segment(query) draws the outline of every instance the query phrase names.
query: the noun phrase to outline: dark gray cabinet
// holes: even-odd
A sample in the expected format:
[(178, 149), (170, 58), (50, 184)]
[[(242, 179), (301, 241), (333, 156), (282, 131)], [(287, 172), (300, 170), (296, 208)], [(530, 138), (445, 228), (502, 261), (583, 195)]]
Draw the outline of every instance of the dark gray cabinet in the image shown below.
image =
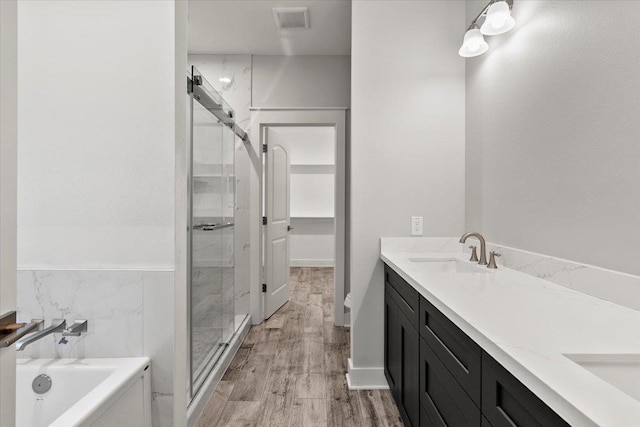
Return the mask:
[(482, 379), (482, 412), (490, 424), (494, 427), (528, 426), (543, 427), (569, 427), (569, 425), (525, 386), (489, 355), (483, 351), (482, 362), (483, 366)]
[(385, 280), (386, 286), (385, 290), (388, 290), (401, 311), (410, 323), (416, 330), (418, 329), (419, 315), (419, 308), (420, 296), (416, 290), (403, 279), (394, 271), (388, 268), (385, 271)]
[(385, 325), (384, 329), (385, 351), (385, 375), (391, 391), (397, 402), (398, 387), (400, 379), (401, 355), (401, 338), (399, 320), (399, 310), (393, 301), (388, 291), (385, 290)]
[(481, 348), (451, 321), (425, 299), (420, 297), (420, 333), (422, 337), (436, 354), (446, 368), (478, 407), (480, 407), (481, 387)]
[[(406, 298), (401, 296), (388, 281), (385, 285), (385, 374), (405, 425), (415, 427), (419, 427), (420, 395), (419, 357), (420, 349), (420, 338), (414, 322), (407, 317), (406, 313), (408, 309)], [(414, 314), (417, 320), (417, 307)], [(418, 301), (417, 292), (414, 299)]]
[(449, 371), (424, 339), (421, 339), (420, 354), (420, 402), (423, 408), (423, 412), (420, 421), (420, 427), (473, 426), (480, 426), (481, 420), (480, 410)]
[(406, 426), (414, 427), (447, 426), (510, 427), (568, 427), (567, 423), (490, 356), (448, 318), (389, 267), (385, 265), (385, 375)]

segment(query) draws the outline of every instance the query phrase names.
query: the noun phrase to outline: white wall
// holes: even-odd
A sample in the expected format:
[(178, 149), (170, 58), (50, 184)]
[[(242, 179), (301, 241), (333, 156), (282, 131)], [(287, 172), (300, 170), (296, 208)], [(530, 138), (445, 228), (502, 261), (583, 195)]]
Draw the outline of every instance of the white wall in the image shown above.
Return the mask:
[[(484, 56), (467, 60), (466, 88), (467, 106), (467, 211), (466, 228), (480, 230), (490, 242), (639, 275), (640, 207), (640, 78), (640, 40), (636, 18), (640, 15), (640, 2), (630, 1), (516, 1), (512, 12), (518, 24), (510, 33), (489, 39), (490, 49)], [(468, 22), (482, 8), (483, 2), (472, 1), (467, 6)]]
[(92, 1), (88, 2), (26, 2), (20, 2), (19, 66), (18, 83), (19, 94), (18, 267), (26, 268), (174, 268), (174, 77), (173, 3)]
[(290, 256), (291, 266), (334, 266), (335, 173), (336, 136), (334, 127), (287, 127), (270, 127), (271, 143), (284, 143), (288, 145), (290, 153), (290, 208), (291, 224), (294, 228), (290, 235)]
[(461, 1), (353, 1), (352, 49), (351, 230), (352, 359), (351, 380), (366, 385), (386, 385), (383, 375), (383, 269), (379, 257), (379, 237), (409, 236), (411, 216), (424, 216), (424, 235), (429, 236), (462, 235), (464, 224), (464, 83), (464, 60), (456, 54), (465, 28), (465, 4)]
[(311, 107), (315, 108), (326, 107), (350, 107), (350, 56), (253, 56), (253, 85), (252, 106), (261, 108), (270, 107), (290, 108), (297, 107)]
[[(0, 7), (0, 175), (0, 314), (16, 310), (16, 239), (17, 137), (17, 1), (1, 1)], [(0, 349), (0, 425), (15, 425), (15, 372), (16, 354), (15, 347)]]
[(290, 235), (290, 250), (291, 266), (302, 266), (306, 267), (321, 266), (334, 266), (335, 262), (335, 245), (334, 222), (334, 218), (291, 218), (291, 224), (294, 228)]
[[(186, 31), (186, 14), (180, 12), (183, 2), (113, 1), (22, 1), (18, 5), (18, 265), (18, 314), (25, 319), (44, 315), (45, 323), (56, 317), (88, 319), (88, 332), (64, 345), (52, 335), (30, 346), (24, 353), (44, 357), (150, 356), (152, 360), (152, 406), (154, 427), (173, 425), (174, 352), (183, 347), (178, 341), (174, 347), (174, 325), (182, 325), (174, 315), (174, 296), (181, 292), (174, 279), (176, 244), (175, 211), (187, 206), (175, 203), (176, 153), (184, 153), (186, 78), (186, 47), (177, 43), (181, 29)], [(178, 378), (177, 405), (184, 403), (184, 381)]]

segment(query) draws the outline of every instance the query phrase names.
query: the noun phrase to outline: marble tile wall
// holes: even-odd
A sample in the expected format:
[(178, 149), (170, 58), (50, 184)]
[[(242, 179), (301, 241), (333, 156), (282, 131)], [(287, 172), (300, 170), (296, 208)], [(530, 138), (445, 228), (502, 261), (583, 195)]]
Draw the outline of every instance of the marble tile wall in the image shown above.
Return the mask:
[(46, 327), (53, 318), (65, 318), (69, 324), (76, 319), (88, 319), (88, 332), (79, 337), (66, 337), (64, 341), (61, 334), (53, 334), (28, 346), (18, 357), (56, 358), (149, 356), (152, 360), (152, 406), (154, 426), (172, 426), (173, 360), (173, 295), (174, 271), (81, 270), (20, 270), (18, 274), (18, 299), (17, 303), (19, 319), (25, 321), (35, 318), (44, 318)]
[[(498, 267), (502, 266), (534, 276), (571, 289), (636, 310), (640, 310), (640, 277), (624, 273), (585, 264), (490, 243), (487, 243), (487, 254), (491, 251), (495, 251), (501, 254), (497, 259)], [(469, 245), (479, 245), (479, 241), (469, 237), (465, 245), (459, 244), (459, 237), (444, 238), (382, 238), (382, 243), (387, 250), (397, 252), (450, 252), (457, 253), (461, 251), (470, 254)]]
[(196, 267), (193, 272), (192, 279), (192, 304), (191, 308), (193, 336), (192, 347), (193, 367), (196, 371), (205, 360), (210, 351), (221, 343), (229, 341), (230, 335), (234, 330), (234, 269), (227, 267)]
[[(640, 277), (581, 263), (530, 252), (495, 244), (487, 243), (487, 254), (491, 251), (495, 251), (501, 254), (497, 259), (499, 265), (547, 280), (553, 283), (636, 310), (640, 310)], [(465, 250), (470, 251), (465, 246)]]

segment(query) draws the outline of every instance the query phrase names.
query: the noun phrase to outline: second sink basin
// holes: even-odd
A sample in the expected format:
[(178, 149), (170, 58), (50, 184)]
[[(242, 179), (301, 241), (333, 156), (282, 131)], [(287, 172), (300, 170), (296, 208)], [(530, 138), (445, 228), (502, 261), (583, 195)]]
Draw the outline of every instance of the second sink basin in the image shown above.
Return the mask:
[(430, 272), (437, 273), (487, 273), (490, 271), (485, 267), (472, 263), (466, 262), (456, 258), (444, 258), (422, 257), (409, 257), (408, 260), (414, 263), (420, 263), (422, 268)]
[(567, 358), (636, 400), (640, 401), (640, 354), (564, 354)]

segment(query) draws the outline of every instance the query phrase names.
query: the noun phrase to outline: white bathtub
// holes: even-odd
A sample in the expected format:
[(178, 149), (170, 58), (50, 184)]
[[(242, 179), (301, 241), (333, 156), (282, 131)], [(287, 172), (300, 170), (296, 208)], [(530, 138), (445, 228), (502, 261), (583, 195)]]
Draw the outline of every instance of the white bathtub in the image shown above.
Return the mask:
[[(150, 359), (146, 357), (137, 358), (81, 359), (21, 359), (17, 360), (16, 397), (16, 425), (20, 427), (125, 426), (151, 427)], [(36, 394), (32, 388), (33, 381), (39, 374), (45, 374), (51, 378), (51, 389), (43, 394)]]

